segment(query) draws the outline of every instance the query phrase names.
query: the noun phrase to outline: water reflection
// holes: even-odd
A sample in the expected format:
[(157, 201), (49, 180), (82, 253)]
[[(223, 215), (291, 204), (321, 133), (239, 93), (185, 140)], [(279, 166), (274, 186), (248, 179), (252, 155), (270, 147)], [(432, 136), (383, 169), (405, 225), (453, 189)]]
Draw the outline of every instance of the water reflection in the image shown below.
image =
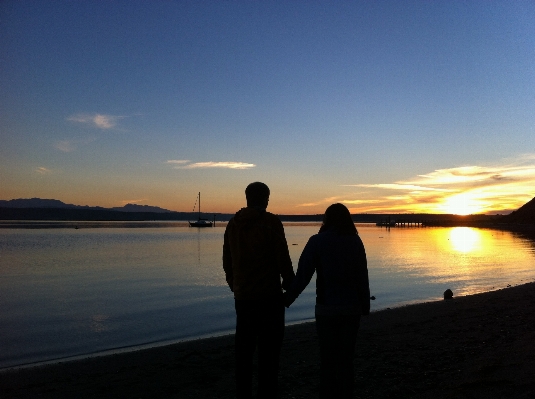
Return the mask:
[[(185, 226), (165, 228), (34, 229), (0, 229), (0, 309), (10, 309), (0, 313), (0, 367), (64, 356), (152, 342), (160, 342), (230, 330), (235, 326), (232, 294), (226, 284), (221, 262), (224, 226), (201, 230)], [(462, 228), (394, 228), (387, 230), (359, 223), (358, 230), (366, 248), (372, 294), (377, 298), (372, 304), (372, 310), (413, 302), (440, 300), (446, 288), (452, 289), (455, 297), (534, 280), (535, 240), (516, 233), (486, 229)], [(320, 227), (316, 224), (285, 224), (285, 231), (294, 268), (307, 241)], [(315, 283), (311, 283), (286, 314), (287, 323), (314, 317)]]
[(90, 329), (94, 332), (99, 333), (107, 331), (110, 329), (108, 325), (109, 316), (108, 315), (100, 314), (96, 314), (91, 317), (91, 322)]
[(533, 252), (530, 248), (534, 242), (505, 231), (464, 227), (447, 228), (409, 229), (397, 228), (387, 232), (362, 226), (359, 230), (367, 251), (370, 282), (377, 300), (373, 305), (376, 309), (388, 306), (393, 302), (406, 303), (434, 299), (439, 300), (446, 289), (453, 289), (455, 297), (495, 289), (533, 280)]
[(528, 229), (527, 231), (511, 232), (514, 236), (519, 238), (527, 243), (531, 252), (535, 253), (535, 231), (532, 229)]
[(467, 227), (454, 227), (449, 232), (449, 240), (451, 244), (453, 250), (464, 253), (471, 252), (476, 250), (481, 249), (481, 235), (480, 231), (473, 228)]

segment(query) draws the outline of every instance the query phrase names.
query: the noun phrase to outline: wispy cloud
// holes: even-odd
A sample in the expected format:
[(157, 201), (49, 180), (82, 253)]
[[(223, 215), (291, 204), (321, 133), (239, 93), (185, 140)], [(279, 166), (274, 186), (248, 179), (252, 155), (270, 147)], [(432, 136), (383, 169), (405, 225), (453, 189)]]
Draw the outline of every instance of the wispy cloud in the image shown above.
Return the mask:
[(186, 165), (185, 168), (189, 169), (204, 168), (217, 168), (238, 169), (247, 169), (252, 168), (256, 166), (255, 164), (240, 162), (197, 162), (199, 163), (194, 163)]
[(255, 164), (240, 162), (215, 162), (211, 161), (207, 162), (198, 162), (192, 163), (188, 160), (168, 160), (167, 163), (169, 164), (173, 164), (175, 169), (207, 169), (212, 168), (235, 169), (242, 170), (256, 167)]
[(145, 199), (141, 199), (127, 200), (122, 200), (120, 201), (123, 206), (129, 204), (137, 204), (148, 201), (147, 200), (145, 197)]
[(55, 144), (55, 148), (63, 152), (71, 152), (75, 150), (76, 150), (77, 146), (76, 145), (73, 141), (69, 140), (61, 140), (63, 141), (59, 141)]
[(186, 164), (190, 162), (189, 160), (168, 160), (167, 163), (170, 164), (178, 165), (182, 165)]
[(374, 188), (389, 189), (393, 190), (416, 191), (414, 192), (421, 191), (451, 191), (450, 189), (444, 188), (425, 187), (420, 185), (411, 184), (397, 183), (391, 183), (389, 184), (371, 184), (349, 185), (346, 186), (350, 186), (367, 187)]
[(67, 118), (68, 121), (84, 124), (97, 128), (104, 130), (108, 130), (114, 128), (117, 124), (118, 120), (126, 118), (126, 116), (109, 115), (96, 113), (97, 114), (86, 114), (82, 113), (73, 115)]
[(380, 203), (383, 201), (379, 200), (366, 200), (362, 199), (360, 200), (342, 200), (338, 202), (340, 202), (347, 205), (361, 205), (365, 204), (367, 205), (375, 203)]
[(340, 198), (342, 197), (328, 197), (315, 202), (304, 203), (297, 206), (302, 207), (315, 207), (328, 204), (329, 205), (333, 203), (340, 202)]
[(344, 197), (338, 196), (336, 197), (328, 197), (315, 202), (302, 203), (297, 205), (299, 207), (317, 207), (321, 206), (326, 207), (334, 203), (340, 203), (344, 204), (349, 207), (357, 205), (362, 206), (369, 206), (372, 204), (384, 204), (384, 199), (347, 199)]
[(88, 144), (96, 140), (96, 138), (94, 137), (91, 137), (84, 139), (62, 140), (55, 143), (54, 146), (57, 149), (63, 152), (72, 152), (78, 149), (80, 146)]
[(366, 193), (361, 193), (364, 198), (345, 201), (348, 205), (357, 205), (351, 208), (353, 212), (381, 213), (386, 212), (465, 213), (487, 213), (514, 210), (535, 196), (535, 154), (524, 154), (514, 159), (510, 159), (494, 165), (470, 165), (437, 170), (405, 180), (391, 183), (363, 184), (347, 185), (347, 187), (364, 188), (368, 189)]
[(37, 167), (35, 170), (35, 172), (41, 175), (49, 174), (53, 171), (45, 167), (40, 166), (42, 167)]

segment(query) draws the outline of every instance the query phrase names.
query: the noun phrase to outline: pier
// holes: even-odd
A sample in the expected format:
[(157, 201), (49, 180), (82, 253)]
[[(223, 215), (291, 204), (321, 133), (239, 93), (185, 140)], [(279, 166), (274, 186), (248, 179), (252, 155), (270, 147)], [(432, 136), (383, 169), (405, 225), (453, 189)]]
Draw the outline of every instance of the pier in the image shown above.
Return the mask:
[(376, 226), (383, 227), (423, 227), (427, 226), (425, 221), (411, 220), (387, 220), (385, 221), (381, 221), (376, 223)]

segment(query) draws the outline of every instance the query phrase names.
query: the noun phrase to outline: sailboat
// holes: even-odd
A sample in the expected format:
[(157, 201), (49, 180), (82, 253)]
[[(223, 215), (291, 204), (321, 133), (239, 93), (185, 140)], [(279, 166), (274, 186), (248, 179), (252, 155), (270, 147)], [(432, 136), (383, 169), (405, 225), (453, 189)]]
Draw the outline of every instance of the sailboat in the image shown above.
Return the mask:
[(206, 219), (202, 219), (201, 217), (200, 204), (200, 191), (198, 194), (198, 220), (196, 221), (190, 221), (189, 223), (190, 227), (212, 227), (212, 222)]

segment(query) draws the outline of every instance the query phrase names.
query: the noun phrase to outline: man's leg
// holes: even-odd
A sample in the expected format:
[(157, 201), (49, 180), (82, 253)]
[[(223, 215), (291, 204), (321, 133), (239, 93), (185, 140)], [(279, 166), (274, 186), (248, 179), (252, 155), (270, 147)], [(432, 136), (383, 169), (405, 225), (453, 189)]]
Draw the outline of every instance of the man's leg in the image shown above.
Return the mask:
[(235, 300), (236, 318), (235, 349), (237, 399), (248, 399), (252, 398), (252, 379), (253, 357), (256, 345), (257, 329), (257, 312), (254, 302), (248, 301), (243, 301)]
[(285, 308), (281, 301), (273, 300), (274, 301), (265, 302), (262, 306), (258, 345), (258, 363), (259, 371), (258, 398), (266, 398), (273, 399), (278, 397), (278, 378), (280, 353), (284, 336)]

